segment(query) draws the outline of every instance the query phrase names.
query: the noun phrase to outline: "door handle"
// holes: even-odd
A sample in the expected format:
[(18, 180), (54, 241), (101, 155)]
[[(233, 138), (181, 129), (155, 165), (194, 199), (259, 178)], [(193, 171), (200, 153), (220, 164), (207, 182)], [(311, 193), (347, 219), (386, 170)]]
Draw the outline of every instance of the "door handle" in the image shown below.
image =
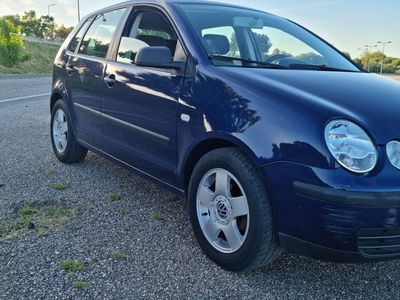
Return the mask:
[(109, 88), (112, 88), (117, 82), (116, 78), (114, 74), (112, 74), (104, 78), (104, 80)]
[(72, 73), (74, 70), (74, 66), (73, 65), (69, 65), (67, 66), (66, 67), (66, 68), (68, 75), (72, 75)]

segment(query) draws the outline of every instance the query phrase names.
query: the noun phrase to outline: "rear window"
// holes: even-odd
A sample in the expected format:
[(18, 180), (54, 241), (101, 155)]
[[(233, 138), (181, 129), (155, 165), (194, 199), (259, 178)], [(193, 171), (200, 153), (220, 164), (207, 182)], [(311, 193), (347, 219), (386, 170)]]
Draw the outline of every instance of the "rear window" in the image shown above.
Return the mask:
[(80, 54), (84, 54), (101, 58), (105, 58), (111, 43), (113, 35), (117, 28), (120, 21), (124, 14), (126, 9), (121, 9), (109, 12), (97, 16), (90, 27), (84, 38), (79, 51)]
[(71, 42), (68, 48), (69, 51), (75, 52), (76, 48), (78, 45), (81, 39), (89, 26), (93, 19), (88, 19), (90, 20), (87, 20), (78, 32), (74, 37)]

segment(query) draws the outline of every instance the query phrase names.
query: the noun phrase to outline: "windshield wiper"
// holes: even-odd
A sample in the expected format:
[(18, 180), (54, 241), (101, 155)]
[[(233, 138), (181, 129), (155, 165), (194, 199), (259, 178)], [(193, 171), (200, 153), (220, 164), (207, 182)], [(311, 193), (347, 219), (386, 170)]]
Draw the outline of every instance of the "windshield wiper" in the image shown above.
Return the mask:
[(305, 64), (291, 64), (288, 66), (292, 69), (296, 69), (313, 70), (327, 71), (346, 72), (357, 72), (359, 71), (343, 69), (331, 67), (328, 66), (323, 64), (319, 65)]
[[(225, 56), (219, 55), (209, 55), (209, 58), (212, 59), (217, 59), (225, 61), (230, 61), (234, 60), (235, 61), (239, 61), (246, 64), (255, 64), (258, 66), (256, 67), (261, 67), (275, 69), (288, 69), (288, 67), (283, 66), (265, 62), (247, 59), (240, 58), (236, 57)], [(247, 67), (253, 67), (254, 69), (254, 66), (244, 66)]]

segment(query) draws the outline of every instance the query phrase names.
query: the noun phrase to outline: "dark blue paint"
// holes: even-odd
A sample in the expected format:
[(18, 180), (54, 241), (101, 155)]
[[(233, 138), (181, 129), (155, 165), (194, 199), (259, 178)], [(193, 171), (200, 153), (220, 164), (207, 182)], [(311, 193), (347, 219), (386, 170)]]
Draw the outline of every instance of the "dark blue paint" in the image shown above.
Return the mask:
[(100, 60), (93, 58), (85, 58), (75, 55), (71, 55), (67, 64), (72, 70), (68, 71), (65, 80), (65, 89), (68, 95), (72, 109), (76, 133), (79, 138), (96, 147), (100, 148), (102, 145), (102, 121), (99, 113), (94, 113), (88, 110), (82, 109), (82, 105), (96, 112), (101, 112), (102, 104), (102, 99), (98, 95), (104, 92), (103, 81), (103, 73), (106, 63)]
[(113, 62), (108, 64), (105, 76), (115, 75), (118, 81), (112, 88), (106, 87), (103, 97), (103, 114), (110, 116), (150, 131), (151, 133), (134, 130), (128, 126), (116, 122), (109, 118), (103, 118), (103, 145), (104, 151), (149, 174), (155, 174), (170, 184), (177, 185), (176, 176), (177, 115), (177, 101), (179, 97), (183, 77), (172, 75), (166, 72), (145, 69), (140, 67)]
[[(171, 19), (183, 42), (190, 67), (185, 75), (121, 64), (111, 61), (95, 59), (65, 52), (67, 39), (56, 60), (54, 76), (53, 95), (63, 97), (71, 109), (76, 134), (80, 141), (92, 150), (158, 181), (182, 196), (185, 190), (192, 157), (196, 157), (196, 151), (204, 151), (203, 144), (211, 148), (220, 145), (234, 145), (242, 149), (259, 168), (270, 194), (279, 232), (329, 248), (357, 252), (357, 238), (359, 229), (399, 227), (400, 223), (400, 207), (361, 207), (337, 204), (298, 196), (293, 189), (294, 181), (352, 191), (365, 191), (376, 192), (400, 190), (400, 172), (387, 161), (384, 145), (392, 139), (400, 138), (400, 84), (368, 73), (327, 72), (292, 70), (275, 70), (216, 67), (211, 64), (199, 42), (172, 1), (149, 0), (124, 3), (113, 8), (141, 3), (157, 7)], [(333, 118), (344, 118), (353, 120), (368, 130), (379, 149), (380, 159), (377, 167), (369, 174), (361, 176), (352, 174), (340, 168), (328, 151), (323, 134), (326, 123)], [(112, 74), (116, 76), (117, 82), (111, 89), (102, 79)], [(100, 113), (97, 114), (78, 109), (74, 103), (82, 104)], [(64, 68), (72, 62), (75, 69), (70, 77)], [(191, 115), (190, 123), (181, 122), (181, 113)], [(148, 133), (133, 129), (128, 124), (144, 129)], [(118, 123), (113, 118), (123, 121)]]

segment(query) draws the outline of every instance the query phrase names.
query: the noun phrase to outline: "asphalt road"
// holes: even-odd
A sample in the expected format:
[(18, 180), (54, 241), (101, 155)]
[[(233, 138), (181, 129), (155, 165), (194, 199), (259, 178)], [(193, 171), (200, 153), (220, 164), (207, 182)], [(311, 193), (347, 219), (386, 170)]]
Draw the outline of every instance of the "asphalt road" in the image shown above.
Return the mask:
[[(398, 299), (400, 295), (400, 261), (358, 265), (345, 265), (321, 262), (310, 259), (284, 254), (273, 264), (257, 272), (236, 274), (222, 270), (204, 256), (193, 237), (184, 205), (170, 194), (153, 184), (93, 154), (89, 154), (86, 160), (80, 165), (66, 166), (58, 162), (52, 153), (49, 136), (49, 114), (48, 95), (5, 102), (4, 100), (49, 93), (50, 77), (7, 78), (0, 79), (0, 225), (16, 217), (17, 210), (28, 203), (38, 207), (43, 204), (52, 204), (75, 209), (76, 215), (41, 237), (30, 231), (13, 240), (0, 241), (0, 299), (122, 299), (155, 298), (193, 299), (206, 298), (281, 299)], [(60, 269), (60, 262), (66, 259), (75, 259), (84, 262), (84, 270), (80, 272), (68, 272)], [(57, 192), (52, 186), (56, 183), (68, 183), (68, 189)], [(119, 250), (127, 259), (113, 259), (111, 254)], [(123, 197), (118, 201), (110, 201), (108, 193), (115, 193)], [(87, 289), (79, 289), (73, 286), (78, 280), (87, 284)]]

